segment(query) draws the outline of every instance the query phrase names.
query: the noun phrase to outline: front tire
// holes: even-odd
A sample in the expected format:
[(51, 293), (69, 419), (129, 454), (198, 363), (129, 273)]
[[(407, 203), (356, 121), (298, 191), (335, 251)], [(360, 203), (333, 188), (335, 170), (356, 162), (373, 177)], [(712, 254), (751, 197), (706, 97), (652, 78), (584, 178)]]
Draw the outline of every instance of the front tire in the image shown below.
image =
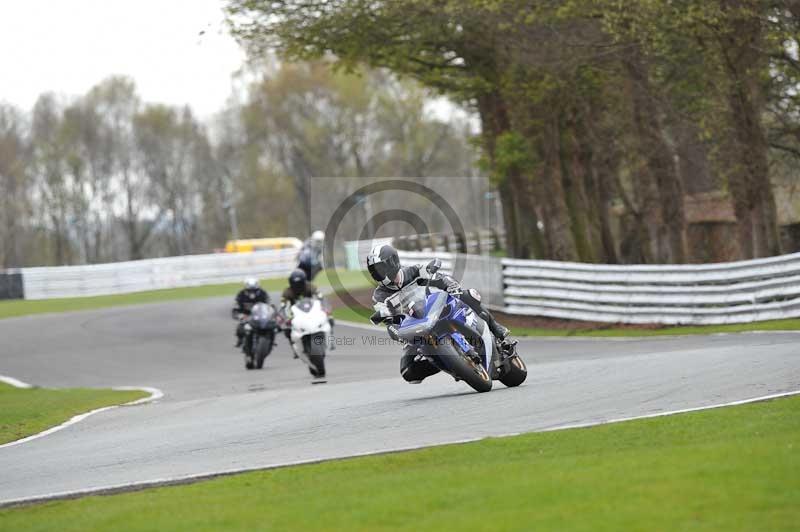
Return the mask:
[(264, 336), (260, 336), (255, 338), (253, 349), (254, 353), (255, 365), (256, 369), (262, 369), (265, 360), (271, 351), (274, 339), (273, 335), (268, 335)]
[(480, 393), (489, 392), (492, 388), (492, 380), (485, 368), (470, 357), (462, 354), (452, 346), (446, 345), (440, 345), (437, 349), (437, 356), (453, 376), (465, 382), (476, 391)]
[(325, 377), (326, 373), (325, 366), (325, 334), (317, 334), (307, 338), (306, 347), (306, 353), (308, 356), (310, 363), (309, 370), (312, 376), (319, 378)]

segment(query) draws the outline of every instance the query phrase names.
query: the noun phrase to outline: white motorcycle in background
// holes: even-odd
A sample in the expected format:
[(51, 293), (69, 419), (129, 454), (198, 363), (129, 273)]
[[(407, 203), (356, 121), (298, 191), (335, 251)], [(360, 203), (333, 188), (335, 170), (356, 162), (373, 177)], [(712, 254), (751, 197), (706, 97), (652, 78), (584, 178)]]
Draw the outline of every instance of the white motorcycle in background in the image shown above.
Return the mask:
[(325, 360), (326, 344), (331, 333), (330, 312), (323, 299), (315, 298), (300, 298), (289, 310), (285, 318), (291, 321), (291, 329), (290, 338), (293, 351), (309, 368), (310, 374), (316, 378), (325, 378)]

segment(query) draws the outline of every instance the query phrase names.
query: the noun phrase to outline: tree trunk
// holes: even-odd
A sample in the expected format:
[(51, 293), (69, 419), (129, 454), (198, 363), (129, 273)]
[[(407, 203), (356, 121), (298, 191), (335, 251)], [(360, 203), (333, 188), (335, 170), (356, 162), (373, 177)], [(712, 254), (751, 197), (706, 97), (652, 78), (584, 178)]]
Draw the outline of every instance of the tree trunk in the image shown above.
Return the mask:
[(637, 133), (639, 150), (646, 167), (642, 169), (641, 176), (644, 180), (642, 184), (644, 216), (647, 221), (651, 244), (650, 249), (651, 260), (661, 263), (685, 263), (687, 259), (687, 246), (683, 188), (677, 170), (672, 151), (664, 139), (659, 110), (659, 103), (653, 96), (645, 67), (635, 50), (624, 62), (629, 79), (634, 126)]
[[(733, 132), (733, 147), (732, 154), (735, 162), (729, 172), (729, 184), (733, 199), (741, 248), (745, 258), (772, 256), (781, 253), (776, 206), (768, 170), (767, 143), (761, 118), (763, 104), (759, 76), (767, 68), (759, 49), (763, 38), (760, 21), (752, 17), (741, 16), (730, 20), (730, 32), (720, 35), (720, 47), (727, 76), (727, 96), (729, 117)], [(733, 0), (723, 4), (731, 16), (736, 17), (734, 10), (739, 9), (744, 2)]]
[(561, 140), (565, 145), (565, 152), (568, 163), (565, 167), (564, 175), (570, 177), (571, 191), (565, 180), (565, 187), (568, 191), (567, 198), (571, 213), (579, 255), (584, 262), (607, 262), (603, 245), (600, 210), (604, 207), (599, 205), (597, 185), (594, 179), (591, 145), (580, 125), (584, 117), (579, 116), (576, 110), (572, 109), (567, 116), (566, 126)]
[(543, 153), (542, 178), (546, 194), (549, 199), (545, 204), (545, 223), (551, 256), (547, 258), (556, 260), (577, 261), (581, 258), (578, 252), (575, 239), (575, 234), (565, 191), (560, 137), (561, 133), (558, 117), (554, 116), (548, 122), (544, 130), (542, 147)]
[[(504, 219), (506, 229), (507, 251), (511, 256), (519, 258), (541, 257), (544, 253), (544, 243), (538, 224), (534, 194), (530, 180), (515, 169), (505, 176), (499, 187), (501, 200), (503, 205)], [(478, 108), (482, 126), (484, 147), (491, 161), (494, 161), (496, 149), (496, 139), (503, 133), (511, 130), (511, 126), (506, 102), (499, 93), (493, 92), (478, 97)]]

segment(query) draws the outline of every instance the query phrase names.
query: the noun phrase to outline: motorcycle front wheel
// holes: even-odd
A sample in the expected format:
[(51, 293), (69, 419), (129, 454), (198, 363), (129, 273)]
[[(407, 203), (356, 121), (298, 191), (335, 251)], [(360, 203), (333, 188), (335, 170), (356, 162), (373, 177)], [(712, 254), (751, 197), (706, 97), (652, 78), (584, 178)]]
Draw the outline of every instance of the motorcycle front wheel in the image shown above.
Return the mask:
[(450, 345), (439, 345), (436, 349), (437, 351), (436, 356), (440, 362), (450, 374), (465, 382), (476, 391), (480, 393), (487, 392), (492, 389), (492, 380), (485, 368), (467, 355), (461, 353)]
[(325, 377), (326, 373), (325, 366), (325, 336), (322, 332), (304, 338), (305, 349), (310, 362), (309, 370), (312, 376), (319, 378)]
[(270, 335), (259, 336), (255, 339), (253, 348), (255, 363), (255, 367), (258, 369), (262, 369), (266, 358), (271, 351), (274, 340), (274, 334), (268, 334)]

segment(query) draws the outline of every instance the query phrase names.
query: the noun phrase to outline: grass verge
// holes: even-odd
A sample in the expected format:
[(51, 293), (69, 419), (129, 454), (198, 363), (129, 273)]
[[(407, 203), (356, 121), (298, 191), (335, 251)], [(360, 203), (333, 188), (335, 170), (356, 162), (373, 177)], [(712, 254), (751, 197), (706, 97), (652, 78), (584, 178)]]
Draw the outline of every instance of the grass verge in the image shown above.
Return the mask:
[(617, 328), (613, 326), (606, 328), (580, 329), (560, 329), (512, 327), (512, 334), (519, 336), (568, 336), (591, 337), (642, 337), (688, 335), (761, 331), (793, 331), (800, 330), (800, 319), (784, 319), (750, 323), (700, 326), (678, 326), (648, 329), (644, 328)]
[(35, 434), (64, 422), (76, 415), (102, 407), (120, 404), (140, 399), (149, 396), (145, 391), (119, 391), (107, 389), (88, 389), (84, 388), (68, 389), (57, 389), (35, 388), (26, 389), (13, 387), (4, 383), (0, 383), (0, 444), (12, 441)]
[[(193, 299), (229, 295), (232, 299), (241, 287), (241, 283), (222, 284), (148, 291), (116, 295), (41, 300), (10, 300), (0, 301), (0, 319), (33, 314), (74, 311), (175, 300)], [(338, 271), (339, 282), (346, 288), (360, 288), (369, 284), (363, 273), (358, 271)], [(262, 287), (268, 291), (282, 291), (287, 285), (286, 279), (282, 277), (262, 280)], [(332, 286), (326, 271), (315, 278), (315, 283), (323, 289)]]
[(800, 519), (800, 398), (795, 397), (722, 409), (587, 428), (485, 440), (480, 442), (245, 474), (193, 484), (101, 497), (92, 497), (0, 511), (0, 530), (48, 530), (57, 523), (58, 530), (319, 530), (587, 530), (795, 530)]
[(365, 324), (369, 324), (369, 318), (373, 311), (370, 309), (357, 308), (346, 306), (333, 308), (332, 314), (335, 319), (361, 323)]

